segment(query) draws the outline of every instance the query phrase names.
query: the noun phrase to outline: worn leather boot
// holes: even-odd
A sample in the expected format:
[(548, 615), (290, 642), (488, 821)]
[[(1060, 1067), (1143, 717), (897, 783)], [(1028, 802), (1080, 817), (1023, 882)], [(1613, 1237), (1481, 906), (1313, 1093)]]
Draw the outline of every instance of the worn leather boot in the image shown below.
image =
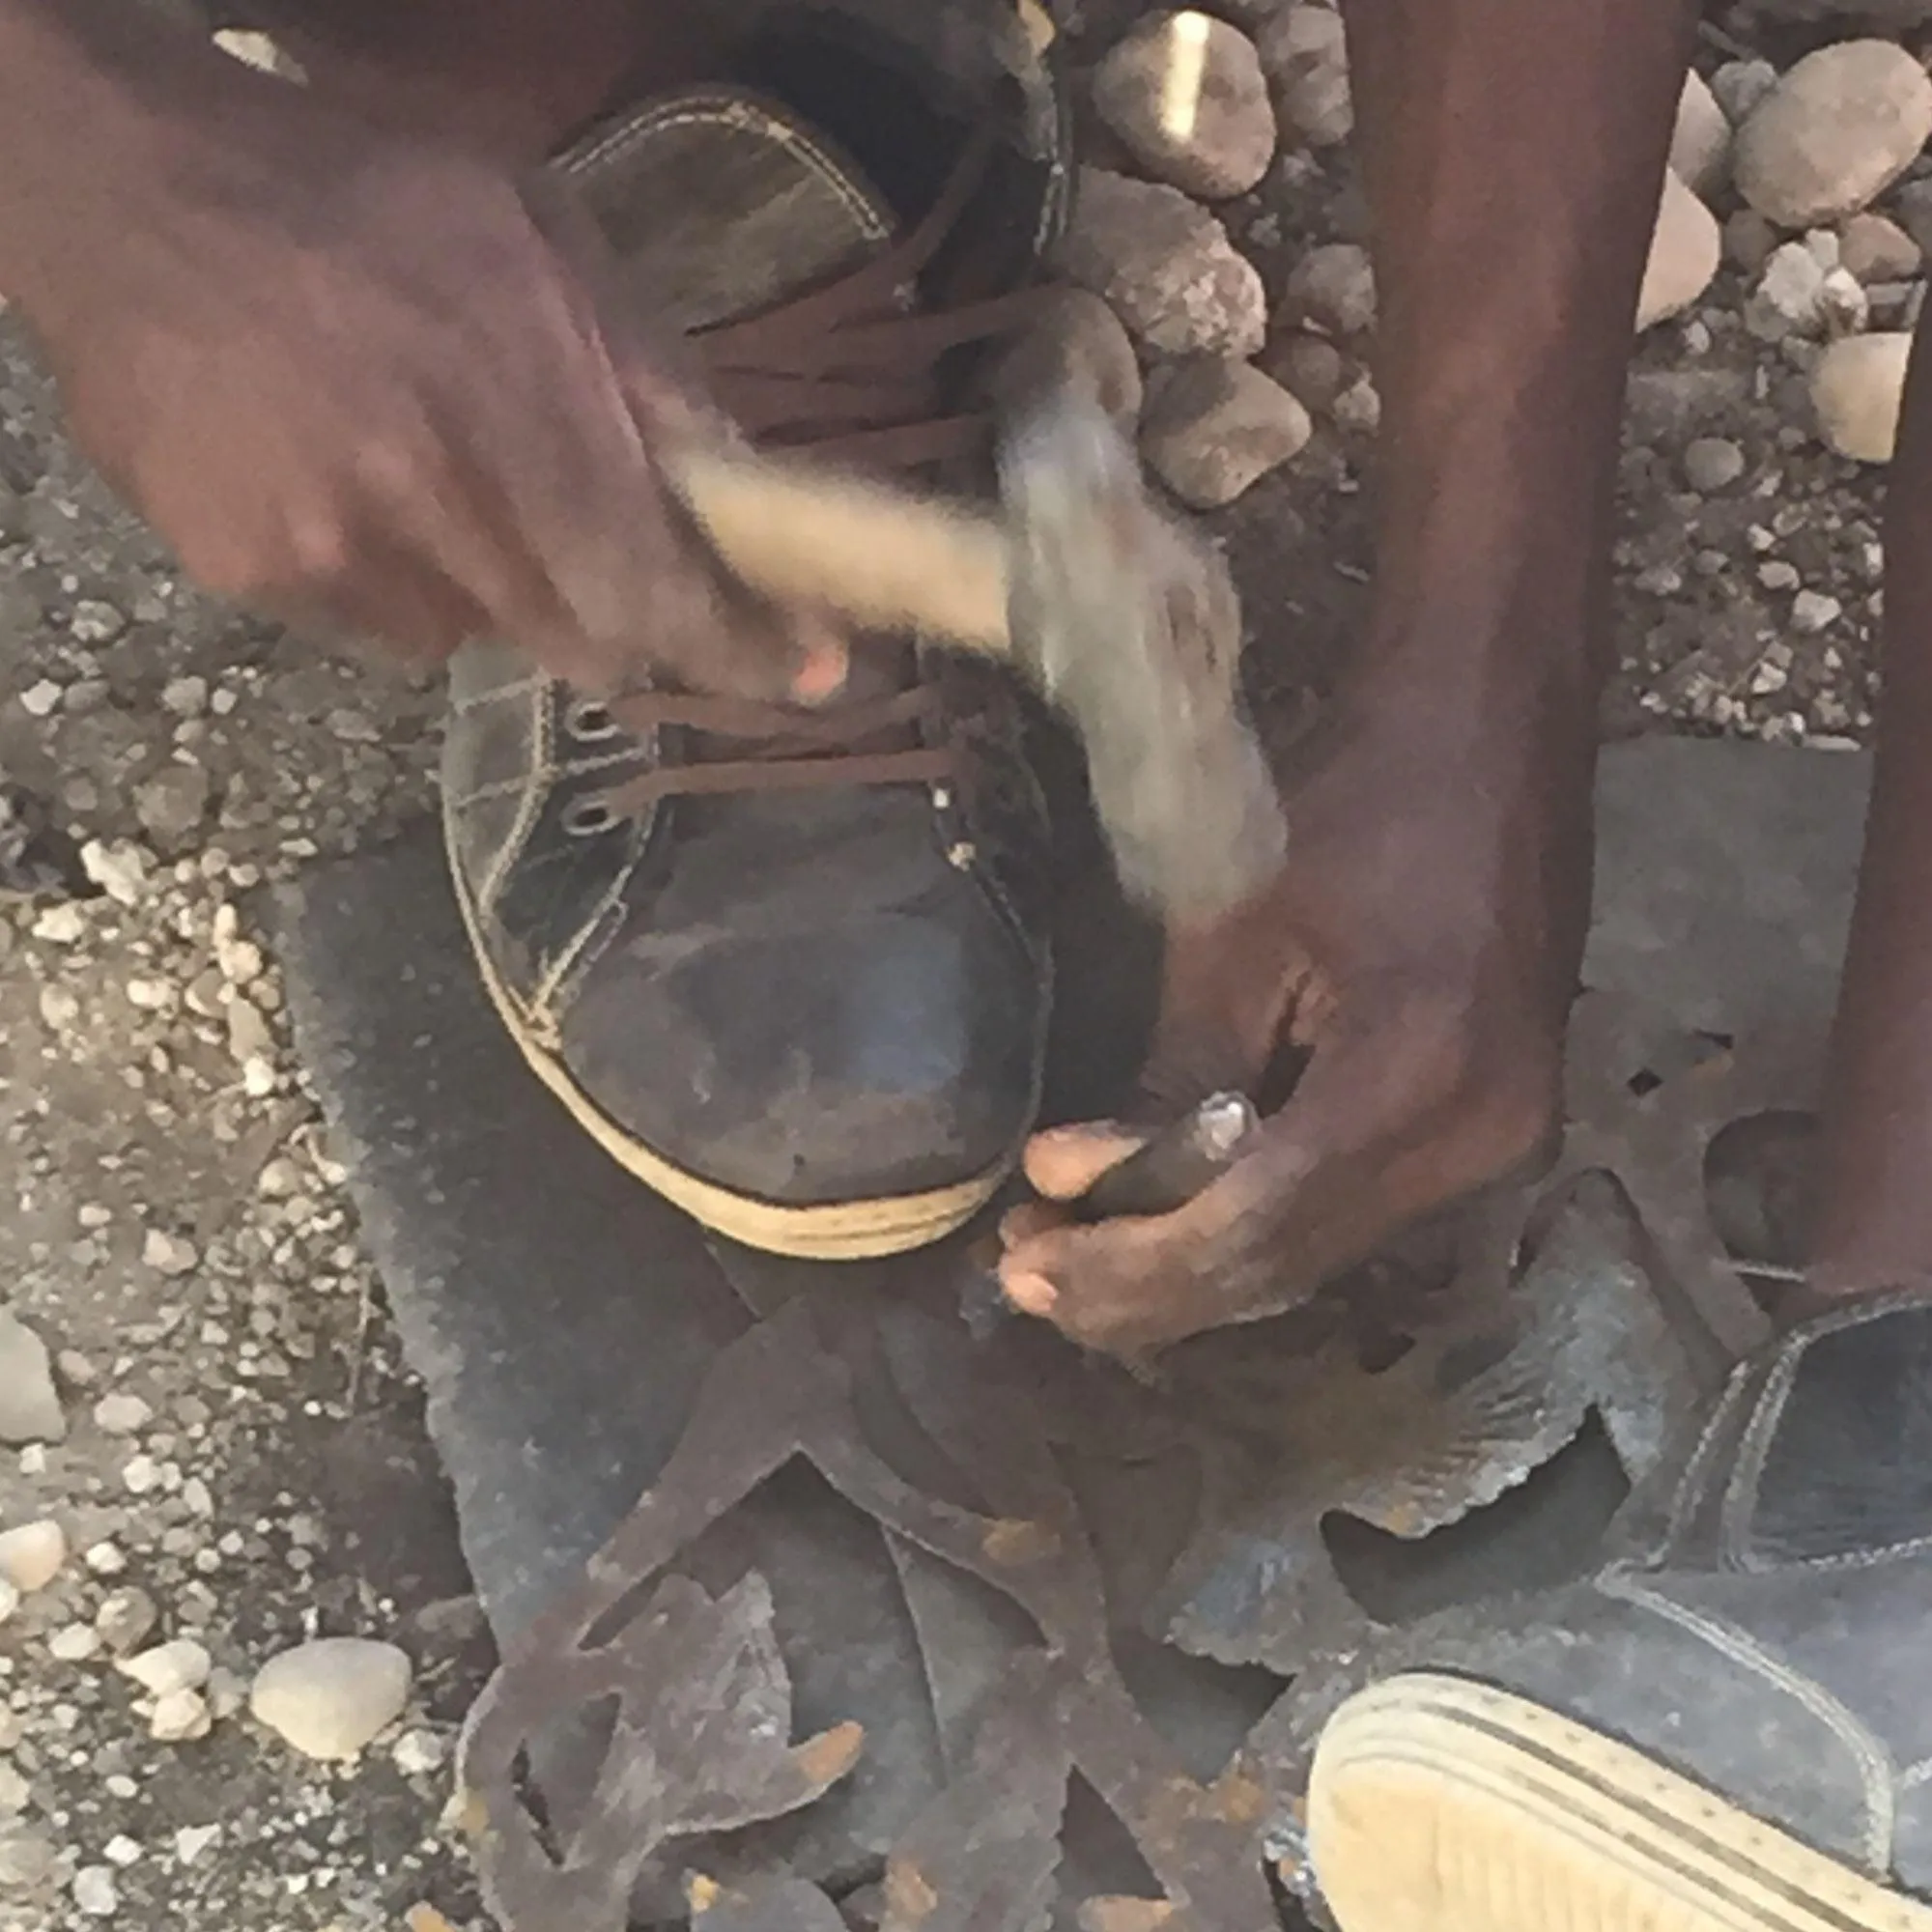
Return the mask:
[(1932, 1290), (1918, 1289), (1826, 1314), (1739, 1368), (1702, 1431), (1634, 1510), (1626, 1553), (1593, 1580), (1554, 1595), (1458, 1610), (1403, 1645), (1411, 1664), (1342, 1704), (1322, 1734), (1310, 1784), (1308, 1829), (1313, 1877), (1344, 1932), (1932, 1932)]
[[(810, 712), (650, 688), (596, 703), (535, 672), (511, 642), (468, 646), (455, 664), (442, 791), (451, 868), (488, 987), (527, 1061), (589, 1132), (633, 1173), (720, 1234), (769, 1251), (825, 1259), (890, 1255), (944, 1236), (987, 1201), (1017, 1156), (1035, 1116), (1049, 1001), (1043, 814), (1023, 755), (1021, 708), (1000, 675), (912, 639), (875, 640), (860, 653), (847, 700)], [(1019, 290), (1060, 219), (1067, 173), (1064, 128), (1036, 7), (1000, 0), (815, 4), (766, 7), (732, 59), (739, 81), (667, 97), (594, 130), (558, 162), (662, 316), (684, 329), (716, 401), (755, 438), (885, 466), (973, 474), (990, 426), (961, 410), (978, 354), (1020, 321)]]

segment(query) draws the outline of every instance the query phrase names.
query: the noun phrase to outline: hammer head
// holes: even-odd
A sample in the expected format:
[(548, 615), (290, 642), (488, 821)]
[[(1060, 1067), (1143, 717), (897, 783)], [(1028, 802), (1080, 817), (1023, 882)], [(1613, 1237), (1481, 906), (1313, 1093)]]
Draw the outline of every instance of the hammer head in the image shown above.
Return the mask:
[(1241, 615), (1231, 577), (1220, 553), (1157, 507), (1148, 494), (1137, 456), (1096, 406), (1069, 392), (1043, 402), (1006, 431), (1000, 453), (1001, 492), (1009, 526), (1012, 647), (1083, 740), (1095, 809), (1126, 894), (1173, 924), (1208, 922), (1247, 900), (1272, 881), (1286, 855), (1286, 826), (1279, 795), (1244, 711), (1238, 683)]

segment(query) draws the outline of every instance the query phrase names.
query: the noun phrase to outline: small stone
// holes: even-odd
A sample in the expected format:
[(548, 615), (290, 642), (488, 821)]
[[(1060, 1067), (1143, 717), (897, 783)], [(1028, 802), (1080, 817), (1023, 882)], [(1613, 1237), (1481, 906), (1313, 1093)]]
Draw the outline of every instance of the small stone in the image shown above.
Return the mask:
[(1348, 366), (1340, 351), (1326, 337), (1296, 331), (1275, 340), (1264, 354), (1261, 366), (1312, 412), (1326, 412), (1350, 383)]
[[(40, 992), (38, 1003), (42, 1018), (45, 1025), (57, 1033), (64, 1032), (73, 1027), (80, 1015), (80, 1005), (77, 995), (65, 986), (43, 986)], [(4, 1352), (4, 1345), (0, 1345), (0, 1352)]]
[(412, 1669), (407, 1655), (394, 1645), (363, 1638), (336, 1637), (312, 1640), (282, 1654), (262, 1668), (250, 1690), (250, 1710), (256, 1719), (304, 1756), (324, 1761), (354, 1758), (404, 1711), (408, 1698)]
[(20, 1607), (23, 1593), (10, 1580), (0, 1577), (0, 1624), (4, 1624), (14, 1616)]
[(1254, 43), (1237, 28), (1192, 9), (1158, 13), (1144, 20), (1099, 62), (1092, 88), (1097, 114), (1151, 175), (1205, 199), (1221, 199), (1246, 193), (1260, 183), (1275, 154), (1277, 130), (1267, 85)]
[(1164, 354), (1210, 353), (1245, 356), (1257, 354), (1264, 341), (1267, 318), (1265, 292), (1258, 270), (1235, 250), (1221, 222), (1174, 187), (1138, 181), (1089, 166), (1082, 169), (1074, 214), (1059, 259), (1067, 279), (1106, 298), (1132, 333)]
[(1904, 173), (1932, 134), (1932, 83), (1917, 60), (1896, 43), (1868, 39), (1842, 42), (1817, 50), (1796, 63), (1753, 109), (1737, 133), (1733, 178), (1746, 200), (1772, 220), (1789, 229), (1838, 220), (1864, 208)]
[[(102, 1397), (95, 1406), (92, 1412), (94, 1424), (105, 1434), (124, 1436), (136, 1435), (153, 1421), (154, 1412), (151, 1406), (139, 1396), (128, 1392), (116, 1391)], [(152, 1266), (156, 1264), (150, 1258), (147, 1264)]]
[(171, 680), (163, 689), (160, 698), (165, 709), (181, 718), (197, 718), (205, 713), (209, 704), (209, 687), (206, 679), (198, 676), (188, 676)]
[(1302, 257), (1288, 278), (1286, 294), (1289, 306), (1298, 319), (1332, 336), (1348, 336), (1373, 329), (1377, 314), (1375, 274), (1368, 250), (1354, 243), (1333, 243), (1315, 248)]
[(47, 1647), (50, 1656), (62, 1662), (81, 1662), (91, 1660), (100, 1652), (102, 1642), (99, 1633), (89, 1624), (72, 1623), (54, 1631), (48, 1638)]
[(71, 1890), (76, 1909), (88, 1917), (105, 1918), (112, 1916), (118, 1910), (119, 1900), (115, 1877), (111, 1867), (104, 1865), (88, 1865), (76, 1871), (71, 1882)]
[(1640, 331), (1690, 307), (1707, 290), (1719, 266), (1721, 240), (1717, 218), (1672, 170), (1666, 172), (1638, 301), (1635, 327)]
[(110, 641), (126, 629), (128, 620), (124, 614), (112, 605), (97, 599), (84, 599), (76, 602), (70, 625), (71, 635), (79, 642), (92, 645)]
[(1378, 430), (1380, 418), (1379, 394), (1370, 375), (1364, 374), (1336, 398), (1332, 410), (1332, 417), (1337, 427), (1350, 434), (1372, 436)]
[(200, 828), (206, 816), (211, 795), (210, 774), (200, 765), (175, 762), (137, 787), (134, 796), (135, 813), (144, 831), (162, 850), (175, 852)]
[(1709, 195), (1721, 185), (1729, 156), (1732, 127), (1709, 85), (1694, 69), (1686, 72), (1668, 158), (1670, 169), (1700, 198)]
[(96, 1612), (95, 1627), (109, 1652), (118, 1658), (124, 1658), (137, 1650), (153, 1633), (158, 1621), (158, 1608), (148, 1593), (137, 1588), (126, 1588), (109, 1593)]
[(191, 1865), (222, 1836), (219, 1824), (196, 1827), (183, 1827), (176, 1833), (174, 1841), (175, 1855), (183, 1865)]
[(1825, 284), (1828, 272), (1815, 251), (1796, 240), (1774, 250), (1747, 303), (1745, 320), (1750, 332), (1760, 340), (1776, 341), (1787, 335), (1813, 332), (1823, 326), (1827, 303)]
[(0, 1763), (0, 1814), (13, 1815), (24, 1811), (31, 1800), (31, 1788), (25, 1776), (12, 1765)]
[(209, 1680), (213, 1662), (204, 1646), (190, 1638), (178, 1638), (121, 1660), (117, 1668), (149, 1694), (158, 1700), (184, 1690), (199, 1690)]
[(138, 1842), (125, 1834), (115, 1834), (102, 1848), (103, 1857), (119, 1868), (128, 1868), (139, 1861), (142, 1856), (142, 1849)]
[(1800, 589), (1794, 597), (1791, 611), (1791, 628), (1801, 635), (1815, 635), (1830, 627), (1842, 613), (1842, 604), (1834, 597), (1809, 589)]
[(1129, 437), (1134, 431), (1144, 400), (1144, 384), (1132, 340), (1109, 303), (1087, 289), (1065, 287), (1041, 293), (1038, 319), (996, 364), (989, 378), (988, 396), (1003, 412), (1016, 415), (1052, 397), (1070, 393), (1094, 404)]
[(1324, 6), (1299, 5), (1280, 9), (1260, 25), (1256, 42), (1262, 64), (1272, 84), (1282, 122), (1305, 145), (1319, 150), (1346, 142), (1353, 128), (1353, 110), (1346, 36), (1341, 15)]
[(91, 839), (81, 849), (80, 858), (85, 874), (118, 904), (130, 907), (140, 903), (148, 884), (151, 867), (149, 856), (137, 846), (124, 839), (110, 843)]
[(1248, 363), (1203, 356), (1177, 366), (1150, 403), (1143, 431), (1142, 453), (1160, 480), (1182, 501), (1197, 509), (1219, 508), (1235, 500), (1263, 476), (1300, 451), (1313, 432), (1306, 410), (1287, 390)]
[(1920, 272), (1923, 260), (1921, 247), (1904, 228), (1885, 215), (1863, 211), (1845, 223), (1840, 239), (1840, 265), (1863, 285), (1907, 280)]
[(237, 996), (228, 1003), (225, 1014), (229, 1051), (235, 1060), (245, 1066), (251, 1062), (270, 1060), (274, 1049), (273, 1035), (262, 1010), (246, 999)]
[(37, 915), (31, 929), (35, 938), (53, 944), (70, 945), (78, 943), (87, 933), (86, 918), (77, 904), (68, 901), (45, 909)]
[(19, 701), (22, 708), (29, 716), (40, 719), (47, 718), (59, 707), (63, 693), (59, 684), (43, 679), (31, 686), (20, 694)]
[(1725, 62), (1714, 71), (1710, 82), (1713, 95), (1733, 128), (1740, 126), (1777, 83), (1777, 71), (1771, 62), (1759, 58)]
[(0, 1308), (0, 1442), (14, 1444), (63, 1440), (68, 1427), (53, 1378), (50, 1354), (43, 1341), (9, 1311)]
[(0, 1892), (31, 1893), (44, 1887), (53, 1877), (60, 1859), (55, 1845), (41, 1832), (16, 1823), (0, 1830)]
[(68, 1538), (59, 1524), (51, 1520), (42, 1520), (0, 1532), (0, 1577), (26, 1597), (50, 1586), (65, 1565), (69, 1554)]
[(113, 1541), (103, 1540), (89, 1547), (83, 1553), (83, 1563), (98, 1577), (114, 1577), (124, 1573), (128, 1566), (128, 1560), (124, 1551)]
[(177, 1690), (156, 1698), (149, 1722), (149, 1735), (158, 1743), (194, 1743), (208, 1736), (213, 1729), (213, 1716), (206, 1700), (194, 1690)]
[(1740, 478), (1746, 468), (1745, 453), (1735, 441), (1719, 438), (1698, 438), (1685, 449), (1683, 464), (1687, 484), (1701, 496), (1722, 492)]
[(392, 1758), (397, 1770), (405, 1776), (428, 1776), (438, 1772), (446, 1760), (446, 1747), (442, 1739), (431, 1731), (415, 1729), (404, 1733), (397, 1741), (392, 1753)]
[(142, 1254), (143, 1264), (168, 1279), (181, 1278), (192, 1272), (199, 1264), (199, 1252), (193, 1243), (185, 1237), (159, 1228), (152, 1228), (145, 1234)]
[(1822, 440), (1836, 454), (1859, 462), (1889, 463), (1895, 444), (1902, 395), (1912, 338), (1908, 333), (1890, 332), (1849, 337), (1826, 346), (1809, 379), (1811, 398)]

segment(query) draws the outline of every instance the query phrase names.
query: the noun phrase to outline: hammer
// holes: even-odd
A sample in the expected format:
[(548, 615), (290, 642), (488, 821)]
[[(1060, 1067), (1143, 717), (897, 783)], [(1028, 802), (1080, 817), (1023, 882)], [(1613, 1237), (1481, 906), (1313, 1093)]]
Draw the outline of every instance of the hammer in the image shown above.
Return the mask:
[(1083, 742), (1095, 810), (1125, 893), (1172, 924), (1208, 920), (1245, 901), (1275, 876), (1287, 840), (1279, 796), (1241, 706), (1238, 680), (1240, 609), (1223, 558), (1150, 500), (1135, 453), (1097, 406), (1070, 391), (1040, 402), (1003, 435), (999, 451), (1000, 511), (991, 513), (826, 469), (808, 461), (688, 447), (668, 459), (668, 479), (721, 560), (747, 585), (777, 603), (814, 607), (867, 630), (906, 630), (1010, 660), (1065, 716)]

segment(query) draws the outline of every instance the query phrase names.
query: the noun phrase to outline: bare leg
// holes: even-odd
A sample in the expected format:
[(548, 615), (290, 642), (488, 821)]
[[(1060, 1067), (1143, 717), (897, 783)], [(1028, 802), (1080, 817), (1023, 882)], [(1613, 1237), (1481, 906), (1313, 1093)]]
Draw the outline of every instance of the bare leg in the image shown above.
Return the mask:
[(1841, 990), (1827, 1099), (1824, 1190), (1813, 1272), (1818, 1285), (1830, 1293), (1859, 1293), (1932, 1273), (1932, 336), (1922, 323), (1915, 346), (1898, 448), (1889, 481), (1883, 663), (1885, 688), (1877, 767), (1847, 967)]

